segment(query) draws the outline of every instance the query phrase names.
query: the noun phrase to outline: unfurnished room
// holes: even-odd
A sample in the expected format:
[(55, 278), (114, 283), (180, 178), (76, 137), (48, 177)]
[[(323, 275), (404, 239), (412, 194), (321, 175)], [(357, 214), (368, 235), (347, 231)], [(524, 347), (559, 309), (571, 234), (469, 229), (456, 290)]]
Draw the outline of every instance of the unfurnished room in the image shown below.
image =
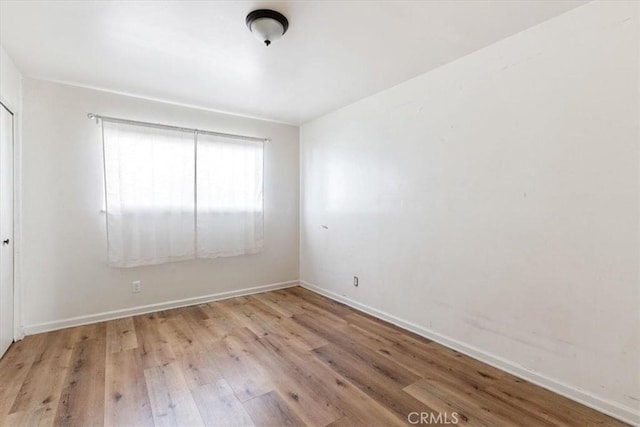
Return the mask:
[(181, 426), (281, 427), (288, 426), (640, 426), (640, 0), (306, 0), (274, 1), (0, 0), (0, 426)]

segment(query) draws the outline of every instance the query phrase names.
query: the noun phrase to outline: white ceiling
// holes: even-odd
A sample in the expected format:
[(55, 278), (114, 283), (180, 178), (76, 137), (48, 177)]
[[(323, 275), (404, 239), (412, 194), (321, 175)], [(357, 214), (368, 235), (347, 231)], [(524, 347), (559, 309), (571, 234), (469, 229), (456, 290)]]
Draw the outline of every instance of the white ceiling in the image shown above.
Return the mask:
[[(576, 0), (422, 1), (192, 1), (163, 2), (115, 1), (2, 1), (0, 5), (0, 42), (26, 76), (99, 88), (178, 103), (295, 124), (302, 123), (337, 108), (411, 78), (585, 3)], [(245, 26), (245, 15), (253, 9), (267, 7), (283, 12), (291, 22), (287, 34), (267, 48), (255, 39)]]

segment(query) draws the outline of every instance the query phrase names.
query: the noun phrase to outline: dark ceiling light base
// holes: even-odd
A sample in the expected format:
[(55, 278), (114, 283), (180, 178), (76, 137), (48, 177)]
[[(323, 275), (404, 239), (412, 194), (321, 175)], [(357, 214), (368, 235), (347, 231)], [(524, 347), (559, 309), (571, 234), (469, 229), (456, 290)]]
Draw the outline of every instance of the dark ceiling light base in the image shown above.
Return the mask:
[(286, 33), (289, 25), (287, 18), (279, 12), (267, 9), (259, 9), (249, 13), (246, 18), (246, 24), (252, 33), (268, 47), (272, 41), (276, 40)]

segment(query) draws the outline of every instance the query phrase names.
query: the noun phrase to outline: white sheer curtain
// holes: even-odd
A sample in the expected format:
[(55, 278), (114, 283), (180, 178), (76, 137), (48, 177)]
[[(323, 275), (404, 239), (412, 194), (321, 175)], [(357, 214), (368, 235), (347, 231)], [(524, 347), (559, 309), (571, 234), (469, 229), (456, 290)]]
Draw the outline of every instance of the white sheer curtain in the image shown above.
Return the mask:
[(259, 252), (263, 246), (263, 143), (232, 138), (203, 135), (194, 133), (112, 122), (103, 120), (103, 132), (109, 265), (119, 267), (131, 267), (191, 259), (238, 255)]
[(255, 253), (263, 248), (263, 143), (202, 134), (198, 136), (197, 155), (197, 257), (213, 257)]
[(194, 134), (104, 121), (103, 127), (109, 263), (113, 266), (128, 267), (189, 259), (194, 257), (195, 239), (195, 220), (194, 175), (195, 143)]

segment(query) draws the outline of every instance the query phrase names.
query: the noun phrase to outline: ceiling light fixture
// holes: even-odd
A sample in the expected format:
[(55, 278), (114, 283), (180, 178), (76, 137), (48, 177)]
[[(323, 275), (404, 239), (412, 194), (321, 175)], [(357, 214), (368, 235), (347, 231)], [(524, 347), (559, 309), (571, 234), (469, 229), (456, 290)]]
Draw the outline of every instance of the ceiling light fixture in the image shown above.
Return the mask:
[(255, 36), (257, 38), (267, 46), (285, 34), (288, 28), (288, 21), (286, 17), (280, 13), (272, 10), (264, 9), (259, 9), (249, 13), (246, 18), (246, 25)]

